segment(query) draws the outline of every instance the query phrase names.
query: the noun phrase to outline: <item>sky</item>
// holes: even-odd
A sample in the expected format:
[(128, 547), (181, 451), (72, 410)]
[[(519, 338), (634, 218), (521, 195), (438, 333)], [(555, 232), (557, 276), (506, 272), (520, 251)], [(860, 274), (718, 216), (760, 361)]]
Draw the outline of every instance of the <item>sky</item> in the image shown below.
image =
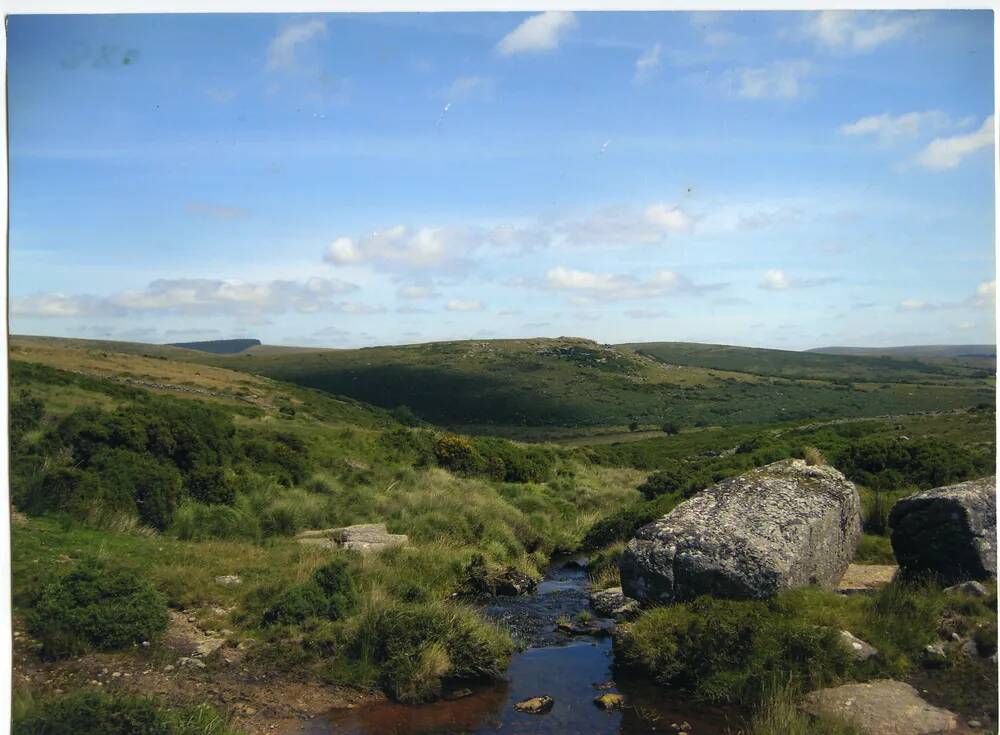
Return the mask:
[(691, 341), (782, 348), (995, 342), (993, 18), (990, 11), (849, 12), (563, 12), (507, 13), (10, 16), (8, 26), (10, 199), (9, 294), (12, 333), (154, 342), (255, 337), (268, 344), (348, 347), (455, 339), (575, 336), (606, 342)]

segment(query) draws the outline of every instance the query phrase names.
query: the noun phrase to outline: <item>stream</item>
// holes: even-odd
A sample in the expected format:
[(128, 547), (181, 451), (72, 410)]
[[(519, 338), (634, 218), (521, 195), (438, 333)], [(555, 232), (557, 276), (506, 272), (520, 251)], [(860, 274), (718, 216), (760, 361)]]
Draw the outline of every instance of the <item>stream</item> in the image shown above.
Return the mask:
[[(678, 732), (686, 722), (691, 735), (731, 735), (738, 732), (742, 719), (738, 711), (697, 705), (680, 692), (670, 693), (645, 678), (614, 676), (611, 638), (607, 636), (571, 636), (555, 630), (559, 617), (573, 619), (580, 610), (589, 610), (587, 571), (575, 560), (556, 560), (533, 594), (517, 597), (495, 597), (482, 606), (485, 615), (509, 627), (516, 642), (525, 647), (513, 656), (506, 682), (472, 687), (472, 695), (423, 705), (407, 705), (388, 702), (355, 709), (334, 711), (304, 723), (299, 731), (305, 735), (431, 735), (529, 734), (545, 735), (631, 735)], [(545, 694), (556, 700), (551, 710), (544, 714), (519, 713), (512, 707), (516, 702)], [(593, 703), (595, 697), (606, 692), (621, 693), (627, 704), (622, 711), (604, 712)], [(612, 621), (595, 619), (590, 621), (610, 629)], [(612, 681), (610, 688), (597, 687)]]

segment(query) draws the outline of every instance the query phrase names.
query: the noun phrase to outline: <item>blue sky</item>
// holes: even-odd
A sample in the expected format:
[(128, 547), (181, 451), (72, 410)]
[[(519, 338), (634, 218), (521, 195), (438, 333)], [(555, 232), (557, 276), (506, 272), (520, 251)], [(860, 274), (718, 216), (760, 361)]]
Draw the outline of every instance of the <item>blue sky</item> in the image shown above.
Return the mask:
[(251, 336), (273, 344), (348, 346), (473, 338), (575, 335), (605, 342), (683, 340), (799, 349), (819, 346), (994, 342), (995, 295), (992, 13), (985, 11), (914, 12), (647, 13), (12, 16), (8, 28), (10, 144), (10, 292), (12, 332), (159, 342)]

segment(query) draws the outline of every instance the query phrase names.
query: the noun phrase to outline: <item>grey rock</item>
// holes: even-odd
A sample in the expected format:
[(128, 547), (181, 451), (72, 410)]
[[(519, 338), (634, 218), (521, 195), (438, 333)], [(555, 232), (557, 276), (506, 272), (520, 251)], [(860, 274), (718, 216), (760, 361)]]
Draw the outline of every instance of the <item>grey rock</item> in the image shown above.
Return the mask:
[(617, 621), (627, 620), (637, 615), (640, 610), (638, 601), (625, 596), (620, 586), (596, 591), (590, 594), (589, 602), (592, 608), (599, 617), (611, 618)]
[(866, 642), (858, 638), (847, 630), (840, 631), (841, 640), (844, 646), (848, 651), (853, 659), (857, 661), (864, 661), (870, 659), (878, 654), (878, 650)]
[(321, 546), (326, 548), (354, 550), (364, 554), (382, 551), (384, 549), (408, 544), (408, 537), (404, 534), (389, 534), (384, 523), (362, 524), (336, 528), (304, 531), (296, 536), (298, 543)]
[(951, 712), (931, 705), (921, 698), (913, 687), (905, 683), (892, 680), (878, 680), (869, 682), (845, 685), (813, 692), (805, 696), (802, 706), (805, 711), (814, 715), (824, 714), (852, 722), (868, 735), (927, 735), (951, 732), (958, 728), (958, 718)]
[(223, 575), (215, 577), (216, 584), (225, 587), (230, 588), (238, 586), (242, 584), (242, 580), (239, 576), (233, 575)]
[(960, 653), (967, 658), (974, 659), (979, 657), (979, 651), (975, 641), (971, 639), (964, 640), (959, 648)]
[(996, 482), (994, 476), (918, 493), (898, 501), (891, 510), (889, 520), (892, 530), (891, 543), (902, 572), (910, 577), (930, 572), (947, 581), (978, 580), (996, 577), (997, 568), (996, 545)]
[(986, 597), (989, 593), (984, 585), (977, 581), (967, 581), (945, 588), (944, 592), (948, 594), (965, 594), (976, 597)]
[(947, 665), (948, 661), (947, 654), (943, 643), (940, 642), (932, 644), (928, 644), (924, 649), (922, 653), (922, 662), (925, 667), (930, 668), (941, 668)]
[(532, 714), (543, 714), (551, 710), (554, 704), (554, 699), (546, 695), (534, 697), (514, 703), (514, 709), (520, 712)]
[(854, 554), (861, 533), (859, 496), (855, 486), (836, 470), (827, 466), (809, 466), (802, 460), (784, 460), (720, 482), (677, 506), (670, 514), (640, 529), (624, 550), (620, 565), (623, 593), (645, 604), (659, 604), (691, 599), (703, 594), (732, 598), (767, 598), (789, 588), (812, 585), (832, 588), (838, 583)]

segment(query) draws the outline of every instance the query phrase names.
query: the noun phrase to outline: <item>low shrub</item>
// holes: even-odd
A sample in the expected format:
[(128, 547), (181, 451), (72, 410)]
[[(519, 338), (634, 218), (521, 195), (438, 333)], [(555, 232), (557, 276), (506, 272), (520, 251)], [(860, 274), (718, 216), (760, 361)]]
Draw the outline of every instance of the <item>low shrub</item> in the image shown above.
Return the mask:
[(608, 516), (593, 523), (584, 535), (581, 544), (583, 549), (591, 550), (605, 547), (611, 544), (629, 540), (639, 528), (668, 513), (685, 498), (679, 493), (675, 492), (660, 495), (651, 500), (638, 502), (624, 507)]
[(693, 601), (650, 610), (633, 623), (622, 627), (615, 640), (616, 662), (645, 670), (661, 685), (689, 689), (698, 698), (706, 701), (754, 704), (763, 700), (774, 676), (780, 676), (808, 690), (828, 684), (847, 673), (850, 665), (848, 653), (839, 641), (839, 634), (835, 629), (811, 625), (773, 601), (737, 601), (702, 597)]
[(166, 600), (144, 580), (130, 572), (109, 566), (94, 559), (85, 559), (67, 574), (45, 586), (29, 618), (29, 631), (41, 641), (43, 657), (58, 658), (81, 653), (91, 648), (102, 650), (116, 650), (145, 641), (154, 641), (164, 632), (167, 622)]
[(338, 620), (350, 612), (357, 602), (358, 593), (353, 576), (353, 571), (345, 560), (334, 559), (315, 570), (310, 581), (289, 588), (263, 613), (263, 622), (265, 626), (297, 624), (314, 617), (332, 620)]
[(192, 501), (184, 501), (176, 511), (168, 532), (184, 541), (195, 541), (218, 539), (256, 541), (261, 537), (260, 524), (255, 516), (244, 508), (225, 505), (208, 505)]
[(206, 704), (177, 708), (168, 708), (149, 698), (132, 695), (90, 691), (83, 691), (49, 700), (33, 701), (26, 711), (17, 713), (13, 719), (12, 728), (13, 735), (235, 735), (227, 721)]
[(443, 468), (456, 473), (473, 475), (483, 473), (486, 469), (486, 462), (469, 438), (453, 434), (444, 434), (436, 441), (434, 447), (434, 453), (438, 463)]
[(440, 695), (442, 680), (502, 679), (514, 648), (509, 635), (495, 625), (485, 621), (471, 609), (449, 603), (436, 602), (432, 603), (396, 603), (370, 605), (355, 622), (349, 651), (357, 665), (374, 667), (379, 672), (378, 679), (385, 691), (396, 700), (409, 703), (431, 701)]

